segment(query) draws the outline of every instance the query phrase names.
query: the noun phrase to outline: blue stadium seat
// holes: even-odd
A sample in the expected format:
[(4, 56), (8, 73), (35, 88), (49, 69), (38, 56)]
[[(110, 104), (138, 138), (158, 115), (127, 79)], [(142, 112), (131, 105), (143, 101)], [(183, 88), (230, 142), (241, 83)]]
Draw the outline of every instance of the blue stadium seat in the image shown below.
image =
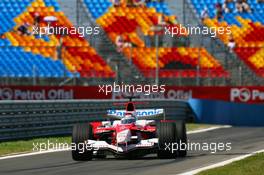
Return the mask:
[(164, 2), (149, 2), (148, 4), (147, 2), (147, 7), (151, 8), (152, 7), (154, 8), (159, 12), (169, 16), (172, 15), (172, 14), (169, 9), (166, 3)]
[[(234, 1), (232, 4), (232, 2), (228, 4), (229, 9), (231, 9), (231, 12), (224, 15), (224, 20), (230, 25), (236, 25), (240, 26), (239, 22), (235, 19), (235, 16), (240, 16), (246, 19), (249, 19), (253, 21), (254, 22), (261, 22), (263, 25), (264, 23), (263, 15), (264, 11), (264, 3), (258, 3), (257, 0), (248, 0), (248, 2), (252, 10), (252, 12), (251, 14), (245, 13), (237, 13)], [(215, 16), (216, 11), (215, 8), (215, 4), (218, 2), (223, 4), (224, 0), (191, 0), (191, 1), (195, 8), (197, 13), (200, 15), (203, 9), (207, 8), (209, 10), (209, 14), (210, 18), (214, 18)]]
[(86, 5), (89, 11), (90, 11), (93, 18), (94, 19), (96, 19), (103, 15), (108, 9), (108, 8), (112, 6), (112, 3), (108, 0), (84, 0), (84, 2)]
[[(1, 0), (0, 3), (0, 19), (2, 19), (0, 23), (0, 34), (2, 34), (8, 31), (14, 27), (15, 25), (13, 18), (14, 18), (24, 11), (26, 8), (33, 0)], [(3, 28), (1, 27), (4, 26)]]
[[(27, 52), (25, 52), (22, 48), (18, 47), (14, 47), (4, 46), (3, 43), (8, 44), (8, 40), (0, 40), (0, 44), (3, 45), (0, 49), (0, 67), (1, 65), (0, 77), (33, 77), (31, 76), (44, 77), (46, 78), (51, 77), (64, 77), (64, 75), (65, 71), (68, 77), (72, 77), (73, 75), (72, 73), (68, 71), (64, 65), (61, 60), (59, 60), (55, 61), (50, 58), (44, 58), (43, 56), (39, 55), (35, 55), (31, 53)], [(34, 74), (33, 72), (35, 72), (35, 76)], [(77, 76), (81, 76), (79, 75), (77, 74)]]

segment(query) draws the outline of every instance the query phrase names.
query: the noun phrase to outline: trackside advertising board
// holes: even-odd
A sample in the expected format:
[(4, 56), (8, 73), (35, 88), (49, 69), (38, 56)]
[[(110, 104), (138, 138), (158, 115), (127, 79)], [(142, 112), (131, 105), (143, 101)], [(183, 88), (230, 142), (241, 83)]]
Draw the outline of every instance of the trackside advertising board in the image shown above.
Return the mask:
[[(90, 86), (86, 87), (76, 86), (52, 87), (44, 86), (0, 86), (0, 100), (49, 100), (72, 99), (123, 99), (125, 96), (132, 95), (124, 92), (114, 92), (107, 94), (98, 91), (100, 90), (98, 86)], [(144, 95), (144, 93), (134, 93), (135, 96), (139, 96), (144, 99), (152, 99), (156, 98), (161, 99), (182, 99), (187, 100), (191, 98), (202, 99), (206, 99), (227, 101), (231, 102), (254, 103), (260, 103), (264, 104), (264, 87), (211, 87), (187, 87), (165, 86), (165, 93), (152, 93), (149, 95)]]

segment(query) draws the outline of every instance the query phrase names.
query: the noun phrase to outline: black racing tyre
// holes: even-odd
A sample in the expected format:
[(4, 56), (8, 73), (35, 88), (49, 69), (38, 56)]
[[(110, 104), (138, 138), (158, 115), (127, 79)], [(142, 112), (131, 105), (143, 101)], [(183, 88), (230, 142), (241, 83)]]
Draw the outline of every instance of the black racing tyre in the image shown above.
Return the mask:
[(72, 139), (72, 143), (76, 145), (76, 149), (72, 149), (72, 156), (73, 160), (80, 161), (84, 161), (91, 160), (93, 157), (93, 152), (94, 151), (85, 149), (85, 144), (88, 139), (92, 139), (93, 138), (93, 134), (92, 127), (89, 123), (86, 123), (82, 124), (76, 124), (73, 126)]
[(176, 132), (175, 123), (173, 122), (162, 122), (157, 124), (157, 132), (158, 142), (159, 146), (157, 154), (158, 158), (163, 159), (177, 158), (177, 151), (172, 152), (172, 144), (177, 143)]
[(178, 143), (178, 156), (181, 157), (185, 157), (187, 154), (187, 141), (186, 126), (185, 121), (181, 120), (179, 120), (175, 122), (176, 130), (177, 139)]

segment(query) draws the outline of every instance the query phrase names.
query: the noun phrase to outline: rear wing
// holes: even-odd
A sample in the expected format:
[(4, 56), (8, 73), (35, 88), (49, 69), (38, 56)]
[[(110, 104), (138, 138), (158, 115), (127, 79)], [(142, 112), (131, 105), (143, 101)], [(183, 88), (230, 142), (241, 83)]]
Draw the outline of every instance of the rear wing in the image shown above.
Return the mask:
[[(158, 120), (165, 119), (165, 114), (164, 109), (138, 109), (134, 112), (136, 112), (136, 116), (138, 120)], [(125, 116), (126, 110), (108, 110), (107, 113), (107, 117), (108, 117), (112, 119), (120, 120), (121, 119)]]

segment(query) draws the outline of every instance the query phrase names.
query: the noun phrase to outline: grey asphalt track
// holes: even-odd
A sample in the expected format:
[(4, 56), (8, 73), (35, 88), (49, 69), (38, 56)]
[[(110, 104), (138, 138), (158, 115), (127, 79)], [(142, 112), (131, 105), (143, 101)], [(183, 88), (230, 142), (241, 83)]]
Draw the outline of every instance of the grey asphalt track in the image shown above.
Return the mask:
[(259, 150), (264, 149), (264, 128), (250, 128), (242, 127), (244, 128), (233, 127), (231, 128), (226, 128), (214, 130), (206, 132), (188, 135), (188, 139), (192, 142), (205, 142), (209, 143), (218, 142), (231, 142), (232, 150), (227, 152), (218, 152), (214, 154), (204, 151), (189, 151), (187, 158), (180, 158), (172, 160), (160, 160), (156, 158), (156, 155), (150, 155), (144, 158), (137, 160), (119, 160), (112, 157), (100, 160), (99, 159), (87, 162), (75, 162), (71, 159), (71, 155), (69, 151), (53, 153), (1, 160), (0, 161), (0, 175), (25, 175), (29, 174), (36, 175), (94, 175), (169, 175), (175, 174), (202, 167), (225, 160)]

